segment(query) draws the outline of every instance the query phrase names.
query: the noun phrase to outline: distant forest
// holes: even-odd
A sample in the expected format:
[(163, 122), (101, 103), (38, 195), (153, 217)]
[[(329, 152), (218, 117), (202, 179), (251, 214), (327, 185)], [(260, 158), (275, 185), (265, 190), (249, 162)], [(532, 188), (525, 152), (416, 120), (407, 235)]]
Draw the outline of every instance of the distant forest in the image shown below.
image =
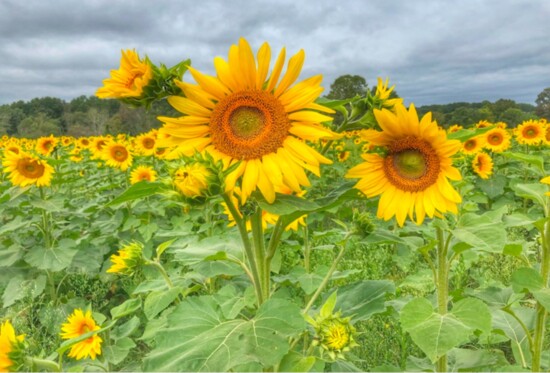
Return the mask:
[[(17, 137), (35, 138), (52, 134), (58, 136), (64, 135), (76, 137), (124, 133), (136, 135), (161, 126), (158, 116), (180, 116), (166, 101), (156, 102), (148, 112), (142, 108), (133, 108), (114, 100), (101, 100), (94, 96), (80, 96), (68, 102), (58, 98), (50, 97), (36, 98), (26, 102), (20, 101), (0, 106), (0, 135), (6, 134)], [(550, 120), (550, 88), (546, 88), (537, 98), (537, 105), (516, 102), (509, 99), (501, 99), (494, 102), (485, 101), (477, 103), (460, 102), (440, 105), (425, 105), (417, 108), (419, 115), (431, 111), (435, 120), (444, 128), (454, 124), (460, 124), (464, 126), (470, 126), (481, 120), (492, 122), (505, 122), (510, 127), (514, 127), (525, 120), (543, 118)], [(364, 78), (357, 76), (345, 75), (335, 79), (326, 98), (340, 99), (363, 94), (369, 89)], [(391, 97), (397, 97), (395, 91)], [(375, 91), (375, 86), (370, 90)]]

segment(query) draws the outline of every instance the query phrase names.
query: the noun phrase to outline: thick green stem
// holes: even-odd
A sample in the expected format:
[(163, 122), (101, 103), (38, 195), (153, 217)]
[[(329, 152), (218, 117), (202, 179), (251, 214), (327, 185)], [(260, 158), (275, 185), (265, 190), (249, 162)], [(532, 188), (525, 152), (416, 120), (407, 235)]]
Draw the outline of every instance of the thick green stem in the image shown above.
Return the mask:
[(347, 241), (350, 235), (348, 234), (341, 245), (340, 250), (337, 256), (334, 260), (328, 272), (324, 277), (322, 282), (317, 289), (302, 312), (303, 314), (307, 313), (317, 299), (328, 283), (332, 277), (332, 276), (336, 269), (339, 262), (343, 256), (347, 245)]
[(158, 269), (165, 281), (169, 289), (172, 289), (174, 286), (166, 271), (162, 265), (158, 262), (149, 260), (149, 261), (146, 262), (146, 264), (151, 265)]
[(32, 367), (34, 372), (34, 369), (39, 368), (36, 370), (44, 370), (50, 372), (61, 372), (62, 370), (61, 365), (53, 361), (49, 360), (41, 359), (33, 357), (27, 357), (26, 360), (28, 365)]
[(262, 220), (263, 210), (258, 206), (255, 212), (251, 217), (251, 224), (253, 240), (255, 262), (260, 281), (260, 287), (263, 300), (268, 300), (270, 293), (270, 272), (267, 266), (264, 238), (264, 234)]
[(244, 248), (245, 254), (249, 263), (250, 270), (253, 278), (253, 287), (254, 285), (258, 305), (262, 304), (264, 300), (261, 286), (261, 282), (257, 266), (255, 262), (254, 252), (248, 234), (246, 227), (246, 223), (239, 212), (231, 199), (230, 195), (224, 193), (223, 198), (238, 228)]
[[(436, 281), (437, 289), (437, 297), (438, 311), (440, 315), (446, 315), (448, 308), (448, 271), (447, 250), (447, 246), (444, 237), (444, 231), (439, 227), (436, 228), (437, 240), (437, 277)], [(447, 356), (443, 354), (436, 363), (436, 372), (447, 372)]]
[[(543, 345), (546, 329), (547, 310), (539, 303), (537, 303), (537, 311), (535, 323), (534, 338), (532, 349), (532, 362), (531, 369), (533, 372), (537, 372), (541, 371), (541, 358), (543, 350)], [(542, 239), (541, 273), (543, 281), (544, 288), (548, 287), (550, 275), (550, 222), (547, 221), (542, 232), (541, 231)], [(546, 218), (550, 215), (547, 206), (545, 213)]]

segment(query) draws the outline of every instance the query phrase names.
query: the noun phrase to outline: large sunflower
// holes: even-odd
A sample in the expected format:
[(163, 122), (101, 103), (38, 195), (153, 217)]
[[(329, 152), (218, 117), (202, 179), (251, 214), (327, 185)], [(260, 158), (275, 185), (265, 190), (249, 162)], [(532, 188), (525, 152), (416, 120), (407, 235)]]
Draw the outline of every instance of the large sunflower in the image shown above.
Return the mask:
[(298, 193), (301, 187), (310, 185), (305, 169), (319, 175), (320, 163), (328, 164), (332, 162), (305, 144), (304, 140), (318, 140), (322, 138), (337, 138), (336, 134), (319, 124), (333, 119), (317, 111), (329, 112), (333, 111), (313, 102), (324, 91), (320, 85), (322, 78), (319, 74), (292, 86), (298, 77), (304, 61), (303, 49), (290, 59), (286, 72), (280, 79), (285, 57), (285, 48), (280, 53), (268, 79), (268, 73), (271, 56), (270, 46), (265, 42), (259, 49), (256, 61), (247, 40), (241, 38), (238, 45), (230, 47), (228, 62), (218, 56), (214, 61), (217, 77), (207, 76), (192, 68), (188, 68), (198, 85), (175, 81), (187, 97), (171, 97), (167, 100), (176, 109), (186, 115), (178, 118), (159, 117), (165, 123), (161, 131), (164, 146), (178, 145), (178, 153), (190, 155), (197, 151), (207, 150), (214, 158), (222, 160), (226, 169), (235, 163), (241, 162), (227, 177), (225, 183), (226, 191), (233, 190), (237, 182), (241, 180), (243, 202), (254, 190), (259, 189), (268, 202), (275, 201), (275, 187), (279, 185), (287, 186)]
[(10, 152), (6, 152), (6, 156), (3, 161), (4, 171), (9, 174), (9, 179), (14, 184), (22, 187), (33, 184), (39, 187), (45, 186), (49, 186), (51, 182), (51, 178), (54, 171), (53, 167), (43, 160), (24, 152), (16, 153)]
[(452, 156), (462, 147), (459, 141), (447, 139), (446, 134), (431, 118), (431, 113), (426, 114), (420, 121), (412, 103), (408, 111), (403, 105), (396, 105), (393, 112), (385, 109), (373, 111), (378, 123), (383, 131), (370, 138), (372, 144), (387, 148), (386, 155), (372, 154), (361, 155), (365, 161), (348, 171), (346, 178), (360, 178), (355, 187), (369, 197), (380, 195), (377, 216), (387, 221), (395, 215), (399, 225), (402, 227), (407, 216), (418, 224), (422, 223), (426, 215), (433, 217), (435, 213), (457, 212), (456, 204), (461, 202), (461, 198), (447, 179), (461, 180), (461, 173), (452, 166)]

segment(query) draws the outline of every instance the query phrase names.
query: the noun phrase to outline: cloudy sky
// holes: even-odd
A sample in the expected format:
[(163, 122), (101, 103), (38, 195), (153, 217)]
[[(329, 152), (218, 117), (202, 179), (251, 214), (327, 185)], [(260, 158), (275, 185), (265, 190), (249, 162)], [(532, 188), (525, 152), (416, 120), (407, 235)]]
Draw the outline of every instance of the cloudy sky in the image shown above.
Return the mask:
[(135, 49), (142, 55), (147, 54), (153, 62), (171, 65), (190, 57), (195, 68), (213, 74), (213, 57), (227, 55), (228, 48), (243, 35), (255, 50), (266, 40), (275, 51), (286, 45), (288, 56), (303, 48), (307, 54), (301, 78), (322, 73), (327, 94), (334, 79), (343, 74), (362, 75), (370, 86), (375, 85), (377, 77), (389, 77), (399, 95), (418, 105), (463, 101), (474, 102), (507, 98), (533, 104), (537, 95), (550, 84), (550, 0), (466, 0), (462, 1), (438, 0), (314, 0), (211, 0), (192, 1), (160, 0), (0, 0), (0, 104), (46, 96), (58, 97), (68, 100), (81, 95), (92, 95), (112, 69), (118, 68), (121, 49)]

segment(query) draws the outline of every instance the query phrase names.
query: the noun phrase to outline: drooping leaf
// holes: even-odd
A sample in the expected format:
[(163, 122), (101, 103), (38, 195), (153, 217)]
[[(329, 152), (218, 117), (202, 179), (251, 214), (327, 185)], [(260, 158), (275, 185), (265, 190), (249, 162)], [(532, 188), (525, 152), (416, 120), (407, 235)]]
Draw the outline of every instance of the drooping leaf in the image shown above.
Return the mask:
[(131, 186), (121, 194), (106, 204), (109, 207), (113, 207), (125, 202), (127, 202), (146, 197), (151, 196), (163, 190), (164, 186), (161, 182), (139, 182)]
[(148, 320), (150, 320), (170, 305), (178, 296), (181, 293), (182, 289), (178, 287), (174, 287), (170, 289), (158, 291), (154, 291), (147, 295), (144, 302), (143, 307), (144, 313)]
[(371, 280), (367, 281), (363, 281), (338, 288), (338, 299), (336, 305), (336, 310), (341, 309), (346, 316), (352, 316), (352, 320), (356, 321), (369, 319), (373, 314), (384, 312), (386, 308), (385, 303), (387, 295), (395, 293), (395, 286), (393, 282), (388, 280)]

